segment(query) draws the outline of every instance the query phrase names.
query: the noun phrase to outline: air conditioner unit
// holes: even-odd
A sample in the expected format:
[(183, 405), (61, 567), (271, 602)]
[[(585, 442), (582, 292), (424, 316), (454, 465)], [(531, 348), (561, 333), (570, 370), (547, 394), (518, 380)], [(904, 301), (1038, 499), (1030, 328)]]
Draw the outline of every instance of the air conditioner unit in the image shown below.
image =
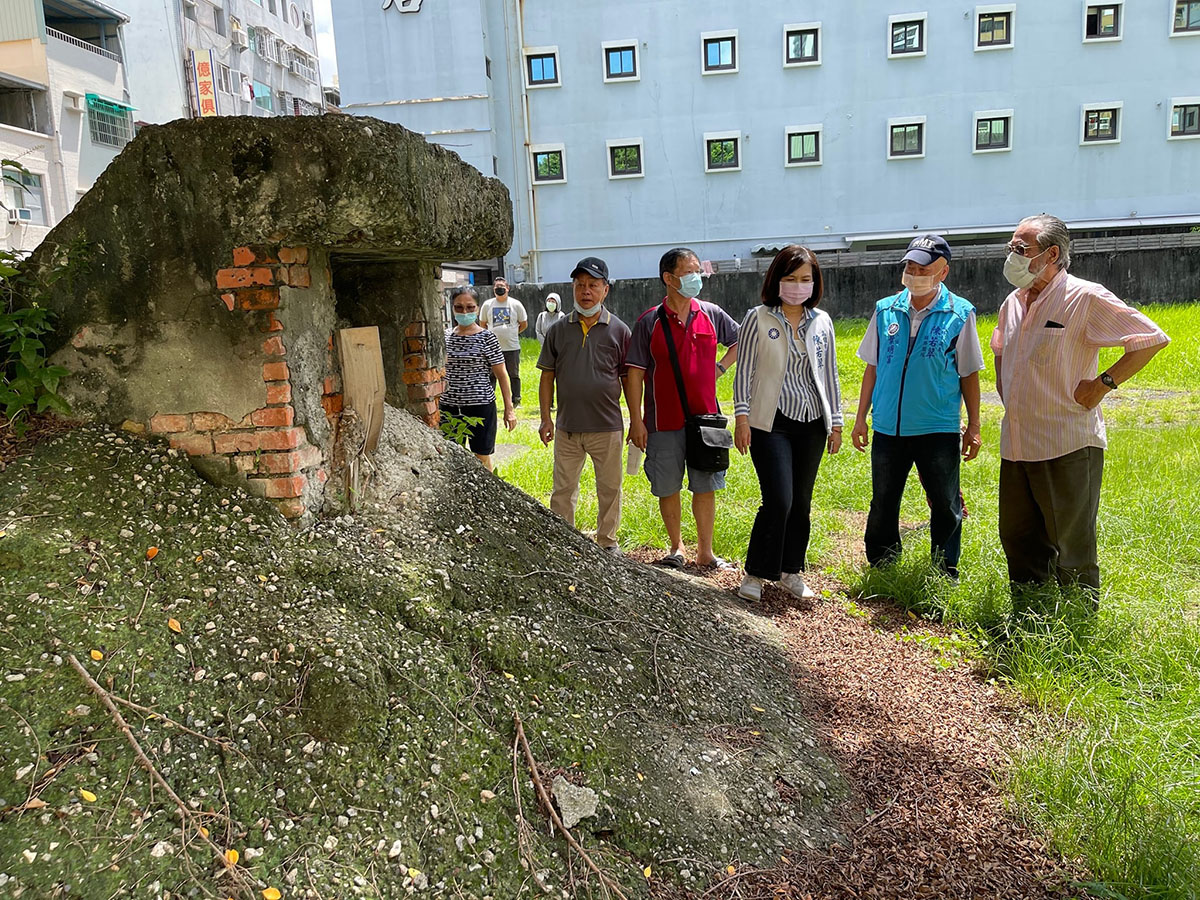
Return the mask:
[(27, 208), (10, 208), (8, 211), (8, 222), (11, 224), (29, 224), (32, 220), (32, 211)]
[(247, 38), (245, 32), (240, 30), (231, 31), (230, 39), (233, 47), (243, 50), (247, 48), (248, 44)]

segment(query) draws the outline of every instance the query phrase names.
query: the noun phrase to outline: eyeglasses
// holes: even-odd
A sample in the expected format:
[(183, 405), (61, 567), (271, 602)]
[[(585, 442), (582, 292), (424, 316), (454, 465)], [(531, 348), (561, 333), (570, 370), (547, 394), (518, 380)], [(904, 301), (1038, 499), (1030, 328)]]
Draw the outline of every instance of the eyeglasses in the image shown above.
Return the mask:
[(1028, 250), (1037, 250), (1038, 252), (1034, 254), (1034, 258), (1044, 251), (1039, 250), (1036, 246), (1032, 247), (1022, 243), (1013, 241), (1007, 244), (1006, 248), (1009, 253), (1015, 253), (1022, 256), (1028, 256)]

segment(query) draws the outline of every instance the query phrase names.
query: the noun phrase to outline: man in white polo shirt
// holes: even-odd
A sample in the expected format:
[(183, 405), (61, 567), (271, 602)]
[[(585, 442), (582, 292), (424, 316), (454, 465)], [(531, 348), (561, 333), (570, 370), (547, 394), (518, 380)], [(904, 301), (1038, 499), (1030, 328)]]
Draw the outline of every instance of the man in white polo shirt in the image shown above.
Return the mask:
[[(1070, 276), (1070, 234), (1063, 220), (1045, 214), (1022, 219), (1013, 234), (1004, 268), (1005, 278), (1016, 288), (1004, 302), (990, 343), (996, 358), (997, 386), (1006, 410), (1002, 422), (999, 497), (999, 530), (1013, 587), (1058, 581), (1060, 585), (1079, 584), (1098, 602), (1100, 584), (1096, 530), (1106, 433), (1099, 406), (1104, 397), (1141, 370), (1170, 340), (1157, 325), (1102, 286)], [(1097, 376), (1099, 348), (1123, 346), (1124, 356)]]

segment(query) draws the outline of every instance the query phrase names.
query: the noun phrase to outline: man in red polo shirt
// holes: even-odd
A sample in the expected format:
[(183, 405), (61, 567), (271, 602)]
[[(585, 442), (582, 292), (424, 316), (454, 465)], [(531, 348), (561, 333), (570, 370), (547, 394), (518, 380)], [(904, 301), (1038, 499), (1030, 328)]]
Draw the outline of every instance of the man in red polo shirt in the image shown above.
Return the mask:
[[(685, 466), (697, 530), (697, 565), (708, 568), (728, 568), (730, 564), (714, 555), (712, 546), (715, 516), (715, 491), (725, 487), (725, 473), (700, 472), (686, 465), (684, 413), (658, 311), (665, 310), (677, 350), (690, 412), (694, 415), (718, 412), (715, 380), (736, 362), (739, 325), (724, 310), (712, 303), (696, 299), (701, 289), (701, 264), (695, 253), (683, 247), (668, 251), (660, 261), (660, 276), (668, 291), (663, 303), (642, 314), (634, 328), (627, 358), (628, 372), (627, 392), (630, 408), (629, 440), (647, 453), (644, 466), (653, 494), (659, 498), (660, 512), (670, 540), (670, 551), (660, 564), (679, 569), (684, 564), (681, 530), (681, 493)], [(717, 362), (718, 344), (728, 348)]]

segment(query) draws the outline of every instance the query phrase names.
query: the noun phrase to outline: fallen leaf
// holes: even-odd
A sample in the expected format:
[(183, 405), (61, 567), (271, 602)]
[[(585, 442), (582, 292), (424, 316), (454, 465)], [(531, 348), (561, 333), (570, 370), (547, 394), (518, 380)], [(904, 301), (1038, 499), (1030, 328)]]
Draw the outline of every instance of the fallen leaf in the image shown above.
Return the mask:
[(158, 554), (159, 548), (155, 546), (152, 546), (147, 549), (145, 556), (147, 560), (153, 560)]
[(256, 576), (258, 577), (257, 578), (260, 582), (265, 583), (269, 580), (268, 579), (265, 575), (260, 574)]
[(195, 557), (195, 562), (197, 563), (201, 563), (205, 560), (204, 559), (203, 555), (199, 555)]
[(38, 809), (46, 807), (47, 802), (37, 797), (35, 797), (28, 800), (23, 806), (24, 809)]
[(178, 620), (174, 618), (169, 618), (167, 623), (170, 630), (177, 633), (181, 633), (182, 629), (180, 624)]
[(199, 826), (199, 832), (203, 837), (207, 838), (209, 835), (209, 830), (203, 826)]
[(758, 706), (753, 705), (752, 704), (751, 709), (757, 712), (762, 713), (766, 710)]
[(648, 880), (651, 878), (652, 873), (652, 869), (650, 866), (646, 866), (643, 870), (644, 877)]
[(514, 675), (510, 673), (506, 672), (502, 673), (506, 679), (510, 680), (514, 680)]
[(104, 655), (100, 650), (94, 649), (90, 651), (90, 655), (93, 660), (98, 661), (103, 660)]
[(575, 592), (576, 590), (576, 586), (572, 584), (568, 586), (568, 591), (571, 592)]
[(225, 861), (227, 866), (236, 866), (240, 857), (238, 850), (230, 848), (225, 853)]
[(645, 776), (641, 772), (637, 772), (636, 774), (637, 778), (640, 782), (645, 780)]
[(262, 891), (263, 900), (280, 900), (281, 894), (279, 890), (273, 887), (268, 887)]
[(736, 874), (736, 868), (732, 865), (727, 865), (726, 870), (727, 874), (732, 875)]
[(408, 874), (410, 878), (415, 878), (421, 874), (419, 870), (415, 868), (410, 867), (408, 870)]
[(97, 801), (97, 796), (89, 790), (84, 789), (80, 789), (79, 793), (82, 799), (90, 803)]

